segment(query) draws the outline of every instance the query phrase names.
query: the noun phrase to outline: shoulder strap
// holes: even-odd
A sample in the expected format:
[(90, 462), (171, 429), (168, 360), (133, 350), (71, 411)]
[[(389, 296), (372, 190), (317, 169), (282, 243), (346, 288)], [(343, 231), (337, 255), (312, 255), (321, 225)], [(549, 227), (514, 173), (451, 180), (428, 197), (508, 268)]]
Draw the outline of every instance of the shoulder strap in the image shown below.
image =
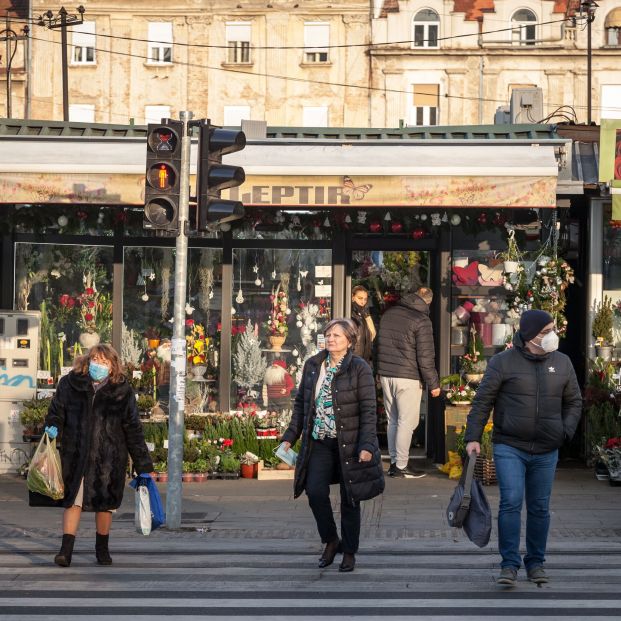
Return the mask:
[(475, 454), (469, 454), (466, 475), (464, 482), (464, 494), (460, 506), (461, 508), (468, 509), (470, 505), (472, 484), (474, 475), (474, 469), (476, 462), (477, 456), (475, 452)]

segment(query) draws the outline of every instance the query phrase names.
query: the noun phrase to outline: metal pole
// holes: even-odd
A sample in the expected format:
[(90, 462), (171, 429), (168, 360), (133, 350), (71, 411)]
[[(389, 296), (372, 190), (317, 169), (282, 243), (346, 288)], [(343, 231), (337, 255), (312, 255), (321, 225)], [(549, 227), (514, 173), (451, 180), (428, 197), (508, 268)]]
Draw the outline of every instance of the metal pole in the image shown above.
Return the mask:
[(587, 124), (590, 125), (592, 121), (592, 104), (591, 81), (592, 70), (591, 66), (592, 62), (592, 50), (591, 25), (593, 20), (589, 12), (587, 19)]
[(189, 134), (188, 122), (193, 118), (192, 112), (184, 111), (180, 113), (180, 118), (183, 122), (182, 151), (180, 178), (180, 192), (178, 221), (179, 229), (176, 243), (173, 334), (171, 356), (171, 367), (168, 452), (168, 467), (169, 479), (166, 500), (166, 525), (168, 529), (179, 529), (181, 524), (182, 490), (182, 469), (184, 425), (186, 366), (185, 315), (188, 246), (187, 227), (189, 212), (190, 148), (191, 140)]
[(7, 74), (6, 87), (7, 90), (6, 95), (6, 104), (7, 118), (12, 118), (11, 101), (11, 56), (10, 21), (9, 15), (7, 13), (6, 20), (6, 70)]
[(68, 87), (68, 70), (67, 47), (67, 13), (63, 6), (59, 12), (61, 19), (61, 41), (62, 65), (63, 99), (63, 121), (69, 121), (69, 110)]

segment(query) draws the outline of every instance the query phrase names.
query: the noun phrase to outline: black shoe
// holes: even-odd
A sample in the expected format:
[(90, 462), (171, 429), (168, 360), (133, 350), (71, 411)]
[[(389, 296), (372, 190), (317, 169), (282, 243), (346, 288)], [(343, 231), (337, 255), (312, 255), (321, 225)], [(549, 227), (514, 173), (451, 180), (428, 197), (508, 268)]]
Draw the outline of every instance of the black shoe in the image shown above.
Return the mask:
[(401, 469), (395, 466), (395, 472), (391, 476), (395, 478), (422, 478), (426, 476), (426, 473), (421, 471), (415, 471), (411, 470), (407, 467)]
[(318, 564), (318, 568), (323, 568), (327, 567), (332, 564), (337, 553), (343, 552), (342, 551), (341, 541), (338, 538), (330, 542), (326, 545)]
[(73, 550), (75, 541), (75, 536), (70, 534), (63, 534), (61, 548), (58, 554), (55, 556), (54, 561), (57, 565), (64, 567), (69, 567), (71, 563)]
[(339, 566), (339, 572), (352, 572), (355, 567), (355, 555), (352, 553), (344, 553), (342, 562)]
[(102, 535), (96, 532), (96, 547), (95, 547), (97, 562), (99, 565), (103, 565), (108, 566), (112, 564), (112, 560), (109, 551), (108, 547), (109, 535)]
[(396, 467), (396, 463), (392, 462), (391, 461), (387, 474), (391, 477), (395, 475)]

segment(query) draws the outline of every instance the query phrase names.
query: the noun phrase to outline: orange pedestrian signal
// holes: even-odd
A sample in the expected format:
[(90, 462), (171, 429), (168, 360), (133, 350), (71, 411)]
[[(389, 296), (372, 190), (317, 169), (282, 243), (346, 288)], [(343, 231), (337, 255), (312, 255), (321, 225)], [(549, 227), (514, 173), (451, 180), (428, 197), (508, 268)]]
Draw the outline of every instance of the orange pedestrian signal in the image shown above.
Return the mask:
[(159, 171), (158, 175), (159, 179), (159, 188), (164, 189), (169, 188), (168, 181), (168, 173), (166, 165), (162, 164)]

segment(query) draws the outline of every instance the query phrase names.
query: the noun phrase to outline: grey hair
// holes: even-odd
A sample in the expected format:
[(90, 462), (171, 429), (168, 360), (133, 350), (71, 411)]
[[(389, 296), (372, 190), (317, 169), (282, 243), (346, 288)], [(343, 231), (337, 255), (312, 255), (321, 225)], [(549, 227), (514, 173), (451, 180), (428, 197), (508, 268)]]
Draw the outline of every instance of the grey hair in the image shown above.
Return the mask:
[(357, 329), (355, 323), (351, 319), (342, 317), (343, 318), (336, 318), (329, 321), (325, 327), (323, 332), (325, 336), (333, 327), (338, 326), (342, 329), (348, 341), (350, 349), (354, 347), (357, 341), (358, 337)]
[(432, 304), (433, 298), (433, 291), (426, 287), (420, 287), (416, 292), (417, 295), (422, 298), (424, 302), (428, 305)]

